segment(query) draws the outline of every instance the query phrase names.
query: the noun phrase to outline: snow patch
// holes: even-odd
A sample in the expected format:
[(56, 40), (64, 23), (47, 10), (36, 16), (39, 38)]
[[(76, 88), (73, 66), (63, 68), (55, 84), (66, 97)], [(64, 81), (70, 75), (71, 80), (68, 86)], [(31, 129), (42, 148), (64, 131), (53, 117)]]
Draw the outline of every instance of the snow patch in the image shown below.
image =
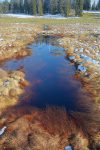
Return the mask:
[(0, 38), (0, 41), (3, 41), (3, 38)]
[(99, 64), (100, 62), (99, 60), (92, 59), (92, 58), (86, 55), (82, 54), (79, 56), (86, 61), (88, 62), (92, 62), (94, 64)]
[(6, 16), (10, 17), (23, 18), (36, 18), (49, 19), (75, 19), (76, 18), (76, 19), (80, 17), (66, 17), (65, 17), (59, 14), (54, 15), (48, 14), (46, 14), (42, 16), (35, 16), (31, 15), (19, 14), (1, 14), (1, 16), (5, 16), (6, 18)]
[(1, 129), (0, 130), (0, 135), (1, 137), (4, 133), (7, 127), (5, 126)]
[(89, 13), (100, 14), (100, 11), (82, 11), (85, 13)]
[(17, 14), (4, 14), (0, 15), (3, 16), (7, 17), (5, 16), (10, 17), (23, 18), (33, 18), (33, 16), (31, 15)]

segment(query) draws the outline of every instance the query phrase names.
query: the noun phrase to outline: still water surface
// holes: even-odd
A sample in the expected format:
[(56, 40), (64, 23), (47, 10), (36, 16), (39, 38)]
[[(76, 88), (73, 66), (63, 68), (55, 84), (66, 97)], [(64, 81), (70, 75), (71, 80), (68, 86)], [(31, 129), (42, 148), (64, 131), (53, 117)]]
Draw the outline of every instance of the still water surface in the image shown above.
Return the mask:
[(64, 50), (64, 48), (58, 46), (56, 41), (56, 37), (46, 36), (48, 37), (40, 36), (36, 41), (36, 42), (28, 46), (32, 51), (32, 55), (18, 60), (11, 60), (6, 62), (3, 66), (4, 69), (11, 70), (15, 70), (21, 67), (23, 67), (26, 75), (26, 79), (32, 84), (30, 86), (26, 88), (25, 93), (25, 94), (21, 96), (20, 101), (20, 105), (29, 105), (41, 108), (44, 108), (49, 105), (50, 106), (62, 106), (66, 107), (67, 110), (72, 111), (86, 111), (89, 109), (88, 108), (85, 104), (85, 100), (87, 99), (89, 100), (88, 94), (82, 90), (82, 86), (80, 82), (74, 79), (75, 69), (74, 65), (70, 64), (70, 63), (66, 58)]

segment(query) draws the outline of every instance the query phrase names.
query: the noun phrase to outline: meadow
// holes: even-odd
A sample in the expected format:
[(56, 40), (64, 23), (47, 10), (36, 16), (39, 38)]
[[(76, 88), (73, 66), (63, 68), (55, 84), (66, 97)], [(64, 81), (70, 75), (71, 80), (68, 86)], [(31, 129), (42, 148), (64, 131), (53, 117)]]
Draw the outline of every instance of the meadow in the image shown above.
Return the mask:
[[(4, 134), (0, 138), (0, 149), (5, 150), (24, 150), (22, 149), (29, 150), (54, 150), (64, 150), (67, 145), (71, 145), (74, 150), (98, 150), (100, 147), (100, 136), (99, 132), (100, 126), (100, 119), (99, 115), (100, 109), (100, 14), (91, 14), (86, 13), (81, 17), (77, 18), (57, 19), (23, 18), (16, 18), (4, 16), (0, 15), (0, 63), (1, 67), (0, 71), (0, 128), (6, 126), (7, 128)], [(82, 83), (82, 90), (88, 92), (92, 104), (91, 111), (88, 115), (84, 113), (76, 112), (67, 112), (65, 108), (57, 107), (46, 107), (46, 109), (40, 109), (27, 106), (18, 107), (19, 103), (20, 103), (19, 98), (21, 94), (25, 92), (25, 88), (31, 84), (27, 81), (23, 67), (18, 70), (7, 70), (2, 68), (3, 63), (13, 59), (21, 59), (31, 55), (31, 49), (27, 49), (27, 44), (34, 43), (38, 35), (50, 35), (59, 37), (57, 41), (59, 46), (63, 47), (65, 51), (65, 57), (70, 61), (70, 65), (74, 65), (76, 69), (75, 73), (74, 78)], [(87, 106), (91, 104), (83, 98)], [(43, 28), (47, 25), (48, 29)], [(82, 107), (82, 104), (79, 105)]]

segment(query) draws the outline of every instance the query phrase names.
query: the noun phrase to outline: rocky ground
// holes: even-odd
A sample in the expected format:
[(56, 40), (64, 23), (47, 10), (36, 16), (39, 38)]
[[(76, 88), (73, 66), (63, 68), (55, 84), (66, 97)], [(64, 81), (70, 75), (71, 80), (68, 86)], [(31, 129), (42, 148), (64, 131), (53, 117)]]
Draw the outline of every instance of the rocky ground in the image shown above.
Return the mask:
[[(73, 63), (74, 63), (77, 70), (77, 72), (76, 77), (80, 78), (84, 84), (85, 88), (94, 95), (95, 99), (95, 102), (100, 103), (100, 63), (100, 28), (99, 24), (91, 24), (86, 23), (82, 24), (77, 23), (75, 24), (70, 24), (58, 26), (52, 26), (52, 31), (51, 29), (48, 31), (43, 31), (43, 34), (48, 35), (58, 35), (62, 36), (58, 41), (59, 45), (63, 46), (65, 49), (66, 57)], [(88, 87), (89, 83), (91, 86)]]
[[(76, 69), (76, 73), (75, 78), (82, 81), (83, 86), (84, 90), (85, 90), (89, 92), (97, 107), (97, 114), (99, 114), (100, 112), (100, 28), (99, 24), (93, 24), (87, 23), (81, 24), (75, 23), (77, 24), (68, 24), (63, 26), (63, 25), (56, 27), (58, 26), (52, 26), (52, 31), (50, 28), (48, 32), (44, 31), (43, 30), (43, 34), (46, 35), (51, 35), (62, 36), (58, 40), (59, 45), (65, 48), (66, 58), (67, 58), (71, 61), (70, 62), (75, 64)], [(100, 123), (100, 117), (98, 120), (98, 127), (99, 125), (98, 131), (93, 138), (94, 138), (95, 143), (100, 146)], [(95, 147), (92, 149), (96, 149)]]
[[(100, 103), (100, 31), (99, 27), (96, 27), (96, 30), (95, 28), (93, 33), (93, 31), (88, 33), (84, 33), (85, 31), (83, 33), (79, 33), (75, 38), (66, 37), (62, 39), (59, 41), (61, 45), (63, 45), (65, 47), (67, 58), (69, 58), (70, 61), (75, 63), (76, 68), (79, 73), (81, 74), (77, 74), (79, 78), (79, 75), (84, 84), (85, 83), (84, 85), (89, 92), (94, 95), (95, 99), (95, 102)], [(92, 86), (90, 87), (86, 86), (89, 84)], [(84, 75), (84, 79), (83, 77)]]
[[(66, 56), (73, 64), (74, 62), (77, 71), (76, 74), (76, 79), (80, 79), (83, 84), (84, 89), (90, 93), (92, 98), (93, 98), (98, 108), (98, 114), (100, 111), (100, 26), (96, 25), (85, 24), (81, 26), (80, 26), (77, 24), (72, 27), (70, 31), (70, 27), (66, 30), (68, 31), (66, 35), (62, 38), (59, 40), (59, 44), (65, 48)], [(94, 138), (96, 143), (100, 146), (100, 125), (99, 128), (98, 132)], [(100, 118), (98, 121), (98, 126), (100, 122)], [(67, 31), (63, 32), (66, 33), (66, 32)], [(94, 147), (93, 149), (95, 149)]]

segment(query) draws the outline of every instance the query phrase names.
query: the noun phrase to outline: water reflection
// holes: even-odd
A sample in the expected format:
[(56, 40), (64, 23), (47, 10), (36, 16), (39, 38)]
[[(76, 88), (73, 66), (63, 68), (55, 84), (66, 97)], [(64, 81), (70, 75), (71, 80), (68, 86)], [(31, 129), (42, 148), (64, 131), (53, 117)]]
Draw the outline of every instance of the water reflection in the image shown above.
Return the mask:
[[(89, 111), (89, 107), (85, 104), (88, 98), (88, 102), (91, 101), (89, 95), (88, 97), (87, 93), (82, 90), (82, 86), (80, 82), (75, 80), (73, 77), (75, 73), (75, 67), (72, 65), (70, 65), (69, 61), (65, 59), (65, 57), (64, 48), (58, 46), (57, 40), (57, 37), (47, 36), (39, 36), (36, 41), (36, 42), (31, 45), (27, 46), (32, 49), (32, 55), (19, 60), (13, 60), (9, 61), (4, 64), (3, 68), (10, 70), (15, 70), (21, 67), (23, 67), (26, 74), (26, 78), (31, 84), (30, 86), (25, 89), (25, 94), (21, 96), (20, 100), (20, 104), (21, 106), (26, 105), (28, 105), (40, 108), (46, 108), (46, 106), (59, 106), (61, 107), (65, 106), (68, 111), (77, 111), (81, 112), (82, 111)], [(79, 103), (81, 104), (82, 102), (82, 107), (80, 107)]]

